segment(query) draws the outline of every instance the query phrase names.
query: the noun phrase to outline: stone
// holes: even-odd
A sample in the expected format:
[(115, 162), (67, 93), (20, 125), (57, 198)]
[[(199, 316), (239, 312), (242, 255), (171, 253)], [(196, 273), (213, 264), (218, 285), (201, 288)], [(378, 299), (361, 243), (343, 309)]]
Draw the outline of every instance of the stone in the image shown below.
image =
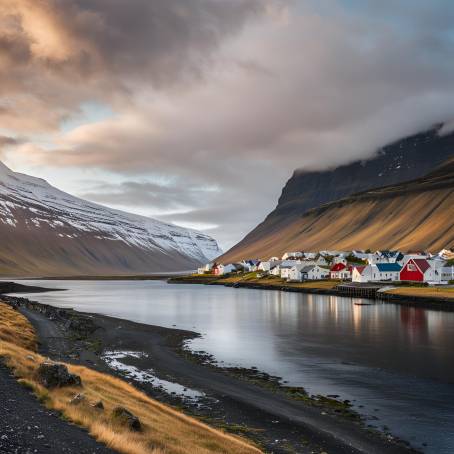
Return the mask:
[(82, 385), (80, 377), (74, 374), (69, 373), (68, 369), (64, 364), (60, 364), (51, 362), (42, 362), (37, 371), (37, 379), (40, 384), (47, 388), (51, 388), (71, 386), (80, 386)]
[(86, 399), (84, 394), (80, 393), (78, 393), (70, 400), (70, 404), (73, 405), (78, 405), (85, 401)]
[(141, 423), (139, 418), (123, 407), (115, 407), (112, 412), (112, 417), (123, 425), (127, 426), (131, 430), (136, 432), (141, 431), (142, 427)]
[(93, 408), (99, 409), (100, 410), (104, 410), (104, 406), (102, 401), (101, 400), (92, 404)]

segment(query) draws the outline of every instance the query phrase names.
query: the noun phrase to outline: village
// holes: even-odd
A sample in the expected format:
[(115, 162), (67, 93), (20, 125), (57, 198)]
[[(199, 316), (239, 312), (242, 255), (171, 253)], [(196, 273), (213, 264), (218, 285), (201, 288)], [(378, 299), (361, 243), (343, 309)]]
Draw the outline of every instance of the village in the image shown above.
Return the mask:
[(197, 270), (197, 275), (208, 275), (221, 276), (255, 272), (258, 278), (270, 276), (276, 276), (288, 282), (298, 282), (332, 280), (341, 281), (349, 281), (355, 283), (387, 283), (394, 282), (419, 283), (427, 285), (445, 285), (454, 283), (454, 250), (444, 249), (435, 254), (428, 252), (374, 251), (376, 252), (358, 250), (348, 251), (287, 252), (280, 257), (271, 257), (267, 260), (246, 260), (236, 263), (228, 263), (224, 264), (215, 262), (207, 264)]

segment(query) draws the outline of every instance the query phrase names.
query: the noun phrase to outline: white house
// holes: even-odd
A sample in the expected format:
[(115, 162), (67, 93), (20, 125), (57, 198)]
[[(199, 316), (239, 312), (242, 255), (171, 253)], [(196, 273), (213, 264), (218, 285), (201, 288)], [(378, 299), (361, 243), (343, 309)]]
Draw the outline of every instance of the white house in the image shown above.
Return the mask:
[(281, 260), (277, 259), (278, 260), (274, 260), (264, 261), (260, 262), (260, 263), (257, 268), (258, 271), (269, 272), (271, 271), (271, 269), (278, 265), (279, 265), (283, 262)]
[(352, 267), (348, 266), (343, 263), (338, 263), (334, 265), (333, 265), (330, 270), (330, 275), (331, 279), (338, 279), (342, 280), (351, 279), (352, 275)]
[(441, 268), (441, 280), (447, 282), (454, 280), (454, 266), (446, 266)]
[(282, 264), (279, 266), (280, 270), (280, 277), (283, 279), (289, 279), (291, 269), (295, 266), (292, 264), (282, 265)]
[(282, 256), (282, 260), (295, 259), (300, 259), (304, 257), (304, 253), (302, 252), (287, 252)]
[(270, 271), (270, 267), (271, 263), (270, 261), (261, 261), (257, 268), (257, 271), (269, 272)]
[(330, 276), (330, 270), (327, 268), (322, 267), (318, 265), (309, 265), (311, 266), (307, 266), (301, 270), (302, 272), (302, 276), (304, 280), (315, 280), (328, 279)]
[(293, 266), (290, 270), (288, 279), (293, 281), (316, 280), (327, 279), (330, 275), (329, 269), (321, 267), (315, 264), (309, 265), (303, 263)]
[(370, 282), (372, 279), (372, 275), (373, 265), (365, 265), (363, 266), (357, 266), (353, 267), (352, 272), (352, 281), (355, 282), (363, 283)]
[(400, 279), (399, 277), (402, 266), (397, 263), (391, 263), (378, 263), (373, 266), (372, 280), (377, 281), (397, 281)]
[(357, 266), (353, 268), (352, 273), (352, 282), (360, 282), (385, 281), (398, 281), (399, 279), (400, 271), (402, 267), (396, 263), (378, 263), (376, 264), (371, 264), (364, 266)]
[(347, 261), (343, 256), (340, 255), (333, 258), (333, 264), (342, 264), (347, 265), (348, 262)]
[(307, 265), (303, 264), (295, 264), (290, 270), (288, 279), (293, 281), (297, 281), (301, 282), (303, 280), (301, 270)]
[(210, 272), (212, 270), (213, 264), (211, 263), (209, 263), (199, 268), (198, 267), (197, 274), (204, 274)]
[(246, 260), (241, 262), (241, 266), (243, 267), (246, 272), (250, 272), (257, 271), (259, 266), (260, 262), (259, 260)]
[(329, 269), (314, 264), (310, 265), (304, 263), (299, 263), (291, 267), (288, 273), (288, 279), (292, 281), (298, 281), (300, 282), (308, 280), (312, 280), (329, 279)]
[(232, 272), (237, 271), (237, 266), (233, 264), (228, 264), (224, 265), (222, 264), (218, 264), (213, 267), (213, 271), (215, 275), (222, 275), (227, 274)]
[(315, 264), (319, 266), (328, 266), (328, 263), (326, 259), (322, 255), (318, 254), (313, 258), (314, 264)]

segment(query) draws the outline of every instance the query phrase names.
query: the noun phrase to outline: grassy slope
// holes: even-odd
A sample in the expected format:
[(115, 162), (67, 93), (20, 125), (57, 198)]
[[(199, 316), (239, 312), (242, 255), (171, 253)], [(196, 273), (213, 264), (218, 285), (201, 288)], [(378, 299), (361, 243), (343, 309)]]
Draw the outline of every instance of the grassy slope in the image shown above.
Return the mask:
[(366, 249), (437, 250), (454, 245), (454, 224), (452, 214), (454, 203), (454, 161), (450, 161), (440, 173), (435, 173), (424, 178), (393, 187), (382, 188), (353, 196), (309, 211), (283, 228), (263, 234), (259, 241), (234, 247), (218, 260), (225, 263), (232, 262), (247, 258), (255, 258), (266, 259), (274, 255), (280, 256), (286, 251), (292, 250), (355, 249)]
[[(8, 365), (24, 385), (30, 387), (45, 405), (61, 412), (68, 419), (88, 429), (92, 436), (119, 452), (129, 454), (191, 454), (226, 453), (251, 454), (261, 452), (242, 440), (209, 427), (204, 424), (150, 398), (122, 380), (83, 367), (67, 365), (70, 371), (81, 376), (84, 389), (72, 388), (65, 388), (53, 390), (46, 390), (35, 381), (35, 373), (38, 366), (45, 359), (36, 353), (36, 337), (33, 329), (25, 317), (5, 304), (0, 303), (0, 356), (5, 357)], [(113, 408), (118, 405), (124, 406), (140, 418), (144, 428), (141, 433), (134, 433), (115, 424), (110, 415)], [(83, 392), (88, 402), (76, 406), (68, 403), (77, 392)], [(104, 411), (94, 409), (90, 404), (101, 400), (104, 405)]]
[(257, 273), (252, 272), (250, 273), (238, 274), (221, 276), (221, 277), (207, 274), (205, 275), (195, 275), (181, 276), (171, 279), (171, 282), (201, 284), (228, 284), (245, 283), (257, 285), (262, 285), (268, 287), (275, 287), (280, 288), (284, 286), (289, 288), (328, 289), (332, 289), (341, 282), (337, 280), (325, 280), (302, 282), (289, 282), (277, 276), (265, 276), (261, 278), (257, 278)]
[(441, 298), (446, 299), (444, 298), (454, 299), (454, 288), (450, 287), (401, 287), (385, 292), (392, 294), (408, 296), (412, 296), (429, 297), (434, 299)]

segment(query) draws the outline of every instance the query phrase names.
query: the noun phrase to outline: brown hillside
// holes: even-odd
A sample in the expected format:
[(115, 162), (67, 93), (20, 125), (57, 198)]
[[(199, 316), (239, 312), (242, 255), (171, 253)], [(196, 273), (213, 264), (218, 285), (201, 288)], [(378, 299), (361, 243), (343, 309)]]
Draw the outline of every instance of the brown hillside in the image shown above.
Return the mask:
[(234, 248), (219, 259), (225, 262), (236, 261), (245, 258), (259, 258), (264, 259), (274, 255), (281, 256), (285, 251), (296, 250), (307, 250), (311, 251), (329, 249), (349, 250), (354, 249), (369, 249), (434, 250), (454, 246), (454, 159), (450, 161), (436, 171), (423, 178), (400, 184), (377, 189), (357, 194), (308, 211), (298, 219), (289, 221), (288, 225), (240, 249)]

